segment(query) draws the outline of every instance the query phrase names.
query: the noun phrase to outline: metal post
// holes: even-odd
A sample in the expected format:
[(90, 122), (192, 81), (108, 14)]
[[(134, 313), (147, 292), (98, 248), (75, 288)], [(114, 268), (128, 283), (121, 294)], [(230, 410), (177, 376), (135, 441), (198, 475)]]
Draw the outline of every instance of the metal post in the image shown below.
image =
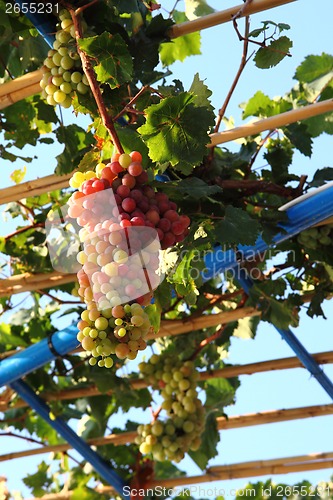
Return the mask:
[(23, 400), (24, 400), (51, 426), (79, 453), (90, 463), (102, 478), (106, 481), (122, 496), (124, 496), (123, 489), (126, 484), (123, 479), (119, 477), (117, 473), (111, 469), (110, 465), (97, 453), (90, 448), (85, 441), (76, 434), (68, 425), (65, 421), (58, 417), (51, 419), (50, 416), (51, 411), (48, 405), (22, 380), (17, 380), (9, 385)]
[[(305, 348), (290, 329), (282, 329), (274, 325), (272, 326), (279, 332), (282, 337), (288, 344), (305, 367), (315, 378), (322, 387), (331, 398), (333, 401), (333, 383), (324, 372), (320, 366), (312, 356)], [(246, 271), (239, 267), (237, 275), (237, 279), (247, 294), (253, 285), (252, 280), (246, 275)]]
[(78, 328), (74, 324), (62, 330), (54, 333), (47, 338), (11, 356), (0, 361), (0, 387), (8, 384), (41, 367), (59, 356), (63, 356), (72, 351), (80, 345), (77, 339)]

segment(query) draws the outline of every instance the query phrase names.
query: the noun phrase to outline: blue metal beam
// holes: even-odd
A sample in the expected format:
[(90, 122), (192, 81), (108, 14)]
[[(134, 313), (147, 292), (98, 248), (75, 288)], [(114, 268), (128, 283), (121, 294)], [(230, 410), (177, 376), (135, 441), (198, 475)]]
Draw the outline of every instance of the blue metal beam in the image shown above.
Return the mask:
[(289, 221), (278, 224), (284, 231), (276, 235), (273, 239), (272, 245), (268, 245), (260, 236), (254, 246), (245, 246), (239, 245), (237, 254), (234, 250), (223, 251), (221, 247), (217, 247), (211, 252), (206, 255), (205, 259), (206, 269), (203, 274), (204, 279), (207, 280), (222, 272), (236, 267), (240, 261), (244, 261), (257, 255), (266, 251), (269, 247), (280, 243), (294, 236), (300, 232), (321, 222), (333, 215), (333, 186), (331, 182), (327, 187), (318, 188), (313, 196), (305, 199), (287, 209), (286, 211)]
[(82, 455), (86, 461), (90, 463), (102, 478), (106, 481), (122, 496), (124, 496), (123, 488), (126, 484), (102, 457), (88, 446), (86, 442), (73, 431), (64, 420), (58, 417), (50, 419), (51, 410), (48, 405), (22, 380), (17, 380), (9, 386), (33, 409), (69, 443), (76, 451)]
[(11, 356), (0, 361), (0, 387), (6, 385), (43, 366), (57, 357), (65, 355), (79, 346), (77, 338), (78, 329), (75, 325), (71, 325), (63, 330), (56, 332), (47, 338)]
[[(313, 376), (331, 398), (333, 401), (333, 383), (324, 372), (316, 361), (309, 352), (308, 352), (295, 335), (290, 329), (282, 329), (274, 325), (272, 326), (279, 332), (282, 337), (288, 344), (305, 367)], [(249, 293), (253, 283), (251, 279), (246, 275), (246, 271), (239, 267), (237, 274), (237, 279), (247, 294)]]

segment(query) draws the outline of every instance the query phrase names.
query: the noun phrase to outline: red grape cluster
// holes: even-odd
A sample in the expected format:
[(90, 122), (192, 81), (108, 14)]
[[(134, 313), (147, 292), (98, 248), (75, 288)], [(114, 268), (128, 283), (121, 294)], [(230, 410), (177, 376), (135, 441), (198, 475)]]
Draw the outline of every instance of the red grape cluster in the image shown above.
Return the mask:
[(159, 250), (168, 248), (186, 236), (190, 219), (186, 216), (179, 216), (174, 203), (169, 201), (167, 195), (157, 192), (147, 185), (148, 177), (141, 164), (142, 158), (139, 152), (129, 154), (115, 155), (109, 165), (99, 164), (96, 173), (90, 172), (84, 173), (78, 172), (73, 175), (71, 185), (79, 188), (69, 199), (68, 215), (74, 219), (81, 228), (79, 234), (83, 247), (77, 258), (82, 267), (78, 274), (80, 288), (78, 292), (87, 305), (87, 311), (82, 312), (78, 337), (84, 348), (92, 354), (90, 362), (93, 366), (101, 355), (98, 365), (109, 367), (113, 362), (109, 354), (115, 354), (119, 358), (135, 359), (138, 351), (145, 348), (146, 344), (145, 338), (151, 330), (149, 319), (142, 307), (150, 303), (154, 291), (160, 283), (159, 268)]
[(140, 374), (151, 384), (153, 388), (159, 390), (163, 399), (161, 407), (167, 414), (167, 419), (161, 420), (159, 415), (151, 424), (139, 425), (136, 441), (142, 454), (152, 454), (154, 460), (160, 461), (171, 460), (178, 462), (183, 459), (186, 452), (198, 449), (201, 443), (200, 436), (203, 430), (205, 421), (205, 412), (201, 401), (198, 397), (196, 388), (199, 375), (192, 361), (183, 361), (170, 355), (153, 355), (148, 362), (139, 363)]

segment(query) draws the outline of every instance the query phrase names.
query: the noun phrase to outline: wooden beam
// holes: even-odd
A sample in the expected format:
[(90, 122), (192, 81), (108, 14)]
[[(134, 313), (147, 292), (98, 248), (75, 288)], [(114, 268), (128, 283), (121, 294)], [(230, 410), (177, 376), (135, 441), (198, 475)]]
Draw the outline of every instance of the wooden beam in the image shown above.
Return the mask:
[[(227, 366), (224, 368), (200, 373), (200, 380), (203, 381), (212, 378), (230, 378), (245, 375), (249, 375), (271, 371), (299, 368), (305, 368), (297, 357), (284, 358), (236, 366)], [(94, 397), (102, 394), (96, 386), (88, 386), (75, 389), (67, 389), (54, 392), (41, 392), (40, 397), (46, 401), (55, 401), (68, 400), (86, 397)], [(11, 405), (10, 400), (15, 394), (13, 390), (10, 398), (2, 401), (0, 396), (0, 411), (4, 412), (9, 409), (27, 407), (26, 402), (20, 399)], [(333, 351), (314, 354), (312, 355), (319, 365), (333, 363)], [(138, 390), (149, 386), (145, 380), (139, 379), (131, 379), (128, 381), (133, 390)], [(111, 395), (113, 390), (104, 393)], [(14, 350), (11, 354), (15, 354)]]
[[(286, 474), (296, 472), (302, 472), (306, 471), (328, 469), (333, 467), (333, 452), (328, 453), (316, 453), (308, 455), (281, 458), (270, 460), (263, 460), (210, 467), (202, 475), (154, 480), (149, 482), (145, 487), (153, 489), (158, 486), (170, 489), (178, 487), (222, 480), (241, 478), (249, 478), (267, 475)], [(63, 492), (48, 494), (38, 498), (32, 498), (28, 500), (70, 500), (73, 494), (72, 490)], [(95, 491), (101, 494), (114, 494), (113, 487), (100, 485)]]
[(13, 80), (3, 84), (0, 87), (0, 110), (5, 108), (16, 102), (21, 100), (25, 98), (41, 92), (41, 89), (39, 83), (42, 78), (43, 74), (43, 69), (38, 69), (40, 70), (33, 71)]
[(72, 274), (60, 273), (55, 271), (50, 273), (34, 274), (26, 273), (12, 276), (8, 278), (0, 280), (0, 297), (5, 297), (20, 293), (41, 289), (45, 289), (54, 287), (68, 283), (76, 282), (77, 278), (76, 274)]
[(12, 202), (18, 201), (24, 198), (40, 195), (52, 191), (69, 187), (69, 181), (73, 173), (60, 176), (56, 175), (51, 175), (39, 178), (35, 180), (28, 181), (17, 185), (1, 189), (0, 190), (0, 204), (6, 204)]
[(212, 147), (241, 138), (259, 134), (264, 131), (277, 129), (288, 124), (307, 119), (311, 117), (333, 111), (333, 99), (329, 99), (324, 101), (318, 102), (311, 104), (276, 115), (260, 120), (249, 123), (242, 126), (216, 133), (210, 134), (211, 141), (208, 145), (208, 147)]
[(174, 25), (168, 30), (167, 35), (172, 39), (191, 33), (232, 21), (234, 16), (241, 17), (247, 16), (293, 2), (294, 0), (253, 0), (245, 6), (243, 4), (239, 5), (195, 19), (195, 20), (185, 22)]
[[(287, 409), (271, 410), (257, 413), (217, 418), (217, 425), (219, 430), (227, 430), (252, 426), (269, 424), (294, 420), (331, 415), (333, 414), (333, 404), (328, 405), (312, 406)], [(7, 453), (0, 456), (0, 462), (30, 456), (53, 452), (56, 453), (67, 451), (72, 448), (69, 444), (65, 443), (64, 444), (52, 445), (15, 452)], [(137, 433), (133, 431), (131, 432), (124, 432), (90, 439), (86, 442), (92, 446), (102, 446), (110, 444), (117, 445), (121, 445), (133, 443)]]

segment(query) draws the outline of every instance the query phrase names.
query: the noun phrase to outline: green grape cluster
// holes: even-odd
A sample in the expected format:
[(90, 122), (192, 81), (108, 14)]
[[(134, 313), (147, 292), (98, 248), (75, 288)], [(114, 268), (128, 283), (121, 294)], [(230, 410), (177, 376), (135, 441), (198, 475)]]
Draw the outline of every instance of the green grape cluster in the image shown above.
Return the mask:
[(44, 65), (45, 71), (41, 80), (40, 85), (42, 89), (42, 97), (46, 99), (47, 103), (54, 106), (58, 104), (65, 108), (70, 108), (75, 91), (81, 94), (86, 94), (89, 90), (89, 84), (87, 79), (82, 70), (81, 60), (76, 48), (75, 33), (75, 29), (70, 15), (67, 10), (62, 10), (59, 14), (60, 23), (57, 27), (56, 39), (53, 44), (53, 49), (48, 51), (48, 56), (44, 61)]
[(182, 361), (170, 355), (166, 356), (154, 354), (149, 361), (140, 363), (139, 368), (141, 374), (147, 382), (151, 384), (153, 388), (159, 390), (163, 399), (161, 408), (166, 414), (167, 418), (161, 420), (159, 415), (152, 423), (138, 426), (136, 442), (139, 446), (140, 451), (143, 455), (151, 454), (154, 460), (158, 461), (171, 460), (177, 462), (181, 461), (189, 450), (197, 450), (201, 443), (201, 436), (205, 422), (205, 411), (196, 389), (199, 375), (192, 361)]
[(147, 344), (145, 339), (151, 330), (151, 324), (148, 316), (142, 307), (137, 303), (113, 306), (115, 307), (98, 311), (95, 303), (91, 301), (88, 309), (82, 312), (81, 316), (81, 320), (78, 324), (79, 330), (77, 337), (81, 343), (83, 348), (91, 355), (89, 362), (91, 366), (98, 364), (99, 367), (111, 368), (113, 365), (113, 360), (111, 356), (115, 354), (119, 359), (134, 359), (137, 355), (138, 351), (146, 349)]
[(323, 225), (325, 226), (313, 227), (303, 231), (298, 235), (297, 239), (299, 243), (307, 249), (316, 250), (323, 246), (328, 246), (332, 245), (333, 241), (333, 225)]

